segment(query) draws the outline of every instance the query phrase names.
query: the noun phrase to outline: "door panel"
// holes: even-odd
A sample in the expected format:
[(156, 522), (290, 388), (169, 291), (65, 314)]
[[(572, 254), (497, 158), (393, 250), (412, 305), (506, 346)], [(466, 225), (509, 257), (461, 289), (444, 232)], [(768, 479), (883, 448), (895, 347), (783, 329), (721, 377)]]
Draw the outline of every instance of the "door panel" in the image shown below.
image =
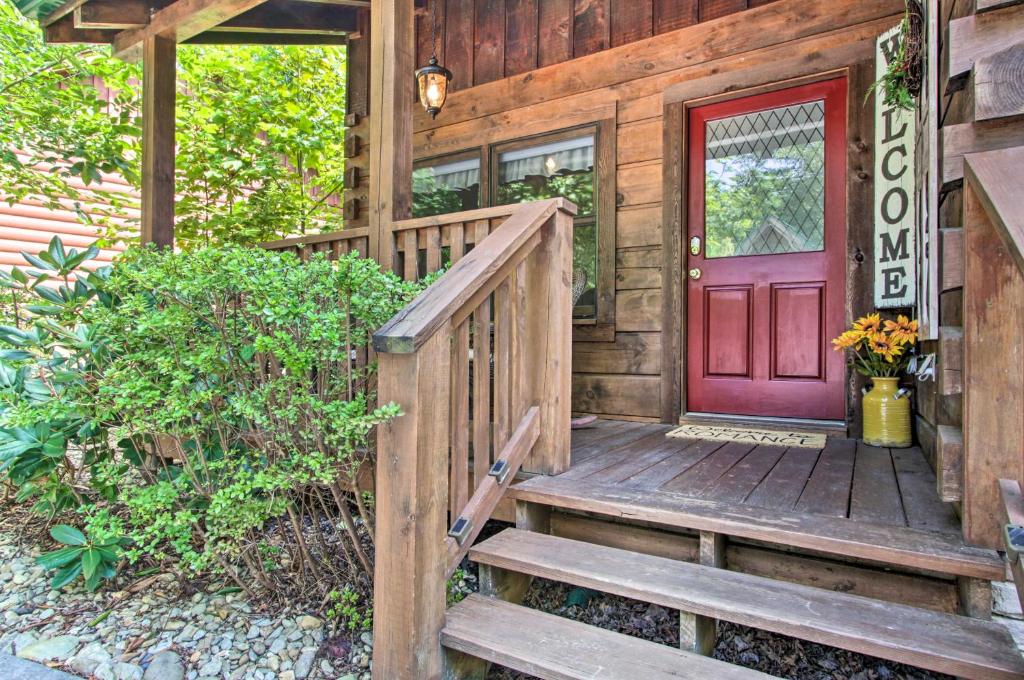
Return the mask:
[(824, 321), (824, 282), (804, 284), (772, 285), (771, 336), (773, 351), (773, 379), (797, 379), (824, 380), (822, 341), (825, 334)]
[(748, 286), (715, 288), (705, 287), (704, 291), (706, 327), (704, 343), (707, 348), (705, 374), (709, 376), (751, 377), (752, 325), (752, 289)]
[(842, 331), (845, 282), (845, 214), (846, 80), (841, 78), (689, 110), (688, 244), (700, 244), (696, 254), (688, 250), (687, 307), (687, 411), (743, 415), (827, 419), (845, 418), (845, 367), (842, 356), (830, 350), (829, 339)]

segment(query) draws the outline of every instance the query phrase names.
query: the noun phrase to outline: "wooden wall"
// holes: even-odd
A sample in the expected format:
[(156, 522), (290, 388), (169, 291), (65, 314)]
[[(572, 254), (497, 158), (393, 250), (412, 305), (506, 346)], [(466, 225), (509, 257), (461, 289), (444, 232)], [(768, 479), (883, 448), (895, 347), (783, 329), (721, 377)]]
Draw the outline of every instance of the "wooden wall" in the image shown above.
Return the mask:
[[(678, 378), (679, 365), (667, 366), (662, 357), (663, 340), (675, 338), (674, 329), (663, 329), (663, 149), (668, 135), (663, 120), (666, 90), (696, 83), (716, 94), (792, 78), (793, 74), (836, 70), (835, 63), (851, 66), (872, 60), (874, 37), (895, 24), (903, 8), (902, 0), (779, 0), (773, 3), (655, 35), (637, 42), (569, 60), (568, 39), (564, 38), (558, 63), (495, 81), (509, 67), (508, 18), (504, 17), (505, 31), (493, 33), (499, 59), (488, 51), (486, 70), (475, 60), (474, 73), (490, 81), (452, 94), (443, 112), (433, 121), (418, 111), (413, 142), (417, 159), (598, 121), (613, 121), (616, 134), (615, 187), (601, 187), (616, 192), (616, 216), (614, 324), (605, 333), (577, 327), (574, 334), (574, 410), (618, 417), (657, 420), (673, 408), (662, 400), (662, 384)], [(847, 190), (870, 200), (870, 135), (851, 143), (851, 173), (856, 184)], [(575, 30), (592, 6), (611, 8), (612, 25), (601, 29), (622, 39), (622, 27), (615, 28), (616, 7), (632, 7), (634, 3), (576, 2), (572, 29), (573, 54), (585, 44)], [(534, 34), (514, 32), (517, 45), (541, 44), (554, 23), (545, 20)], [(461, 32), (475, 31), (476, 20), (498, 21), (478, 1), (472, 23), (461, 13)], [(727, 12), (729, 7), (746, 7), (746, 1), (703, 3), (706, 12)], [(643, 21), (640, 35), (656, 32), (656, 17), (664, 17), (663, 8)], [(850, 104), (862, 102), (868, 81), (858, 76)], [(850, 211), (860, 228), (868, 227), (868, 210)], [(469, 6), (473, 1), (447, 0), (446, 11)], [(506, 8), (517, 11), (526, 3), (509, 1)], [(668, 3), (636, 2), (647, 7), (664, 8)], [(454, 15), (445, 21), (450, 36), (455, 27)], [(539, 9), (562, 3), (541, 1)], [(448, 67), (459, 68), (450, 52)]]
[(464, 89), (602, 51), (765, 4), (776, 0), (427, 0), (425, 7), (418, 11), (416, 26), (417, 64), (425, 64), (434, 50), (441, 62), (453, 72), (453, 90)]

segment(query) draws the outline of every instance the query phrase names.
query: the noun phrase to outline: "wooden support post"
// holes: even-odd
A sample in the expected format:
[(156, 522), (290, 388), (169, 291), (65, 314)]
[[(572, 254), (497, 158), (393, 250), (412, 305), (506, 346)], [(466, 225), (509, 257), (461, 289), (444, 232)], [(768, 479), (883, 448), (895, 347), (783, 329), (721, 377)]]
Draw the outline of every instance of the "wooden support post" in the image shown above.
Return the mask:
[(551, 534), (551, 514), (552, 510), (550, 506), (524, 501), (516, 501), (516, 527), (523, 530), (547, 534)]
[(960, 614), (967, 616), (987, 620), (991, 619), (993, 600), (991, 582), (983, 579), (963, 577), (957, 577), (957, 589)]
[(374, 2), (370, 20), (371, 27), (370, 129), (370, 171), (369, 184), (370, 256), (378, 261), (386, 272), (394, 268), (394, 246), (390, 226), (393, 221), (410, 218), (412, 199), (411, 183), (412, 169), (412, 113), (414, 86), (414, 9), (412, 0), (380, 0)]
[(525, 402), (540, 406), (541, 434), (532, 454), (523, 465), (524, 471), (553, 475), (566, 471), (570, 467), (571, 366), (572, 304), (570, 290), (572, 275), (572, 214), (559, 208), (543, 228), (544, 238), (528, 261), (525, 308), (527, 316), (523, 352), (527, 357), (544, 357), (544, 361), (529, 361), (526, 369)]
[[(709, 656), (713, 653), (717, 640), (717, 619), (680, 611), (680, 647), (685, 650)], [(699, 542), (699, 561), (701, 565), (725, 569), (726, 564), (725, 555), (725, 536), (714, 532), (701, 531)]]
[(444, 619), (447, 558), (444, 539), (447, 528), (447, 480), (448, 476), (450, 355), (451, 323), (437, 330), (414, 354), (379, 354), (379, 393), (382, 403), (395, 402), (404, 414), (380, 429), (376, 485), (377, 496), (388, 500), (377, 505), (374, 623), (375, 653), (373, 672), (374, 679), (415, 678), (435, 680), (441, 676), (443, 656), (439, 638)]
[(143, 124), (141, 178), (141, 240), (143, 244), (152, 243), (162, 247), (173, 247), (175, 199), (175, 111), (176, 89), (176, 44), (175, 39), (157, 35), (145, 39), (143, 43), (143, 97), (142, 108)]
[[(1002, 521), (1003, 510), (997, 481), (1001, 478), (1023, 480), (1024, 472), (1020, 453), (1024, 448), (1024, 367), (1021, 363), (1024, 327), (1024, 268), (1015, 258), (1016, 248), (1010, 250), (983, 202), (985, 188), (977, 181), (973, 163), (1008, 152), (969, 155), (965, 161), (964, 212), (965, 255), (963, 333), (963, 533), (968, 544), (1003, 550)], [(1002, 187), (1004, 192), (1019, 196), (1019, 191), (1010, 188), (1009, 175), (1002, 173), (1000, 177), (1004, 184), (992, 183), (987, 190), (994, 191)], [(1024, 151), (1019, 163), (1024, 166)]]

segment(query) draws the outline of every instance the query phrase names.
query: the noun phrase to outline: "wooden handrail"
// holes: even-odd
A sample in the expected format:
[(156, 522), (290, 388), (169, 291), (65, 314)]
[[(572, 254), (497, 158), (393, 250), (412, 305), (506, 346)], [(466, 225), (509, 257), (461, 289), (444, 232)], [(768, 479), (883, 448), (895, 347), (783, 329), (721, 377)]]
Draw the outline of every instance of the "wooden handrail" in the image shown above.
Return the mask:
[[(559, 210), (571, 215), (576, 214), (576, 207), (566, 199), (556, 198), (522, 205), (497, 229), (468, 255), (453, 266), (451, 270), (374, 334), (374, 347), (378, 352), (399, 353), (412, 353), (445, 321), (461, 321), (457, 314), (465, 309), (472, 309), (471, 303), (493, 292), (509, 269), (516, 266), (526, 258), (539, 241), (537, 237), (540, 227)], [(454, 221), (462, 222), (464, 214), (451, 215)]]
[(393, 232), (459, 223), (472, 222), (510, 216), (518, 210), (521, 204), (507, 204), (498, 206), (418, 218), (413, 218), (392, 223), (389, 229)]
[(1021, 190), (1021, 172), (1024, 167), (1024, 147), (1016, 147), (1008, 149), (965, 155), (965, 180), (970, 182), (977, 198), (1005, 244), (1020, 271), (1024, 272), (1024, 195)]
[(358, 228), (293, 237), (262, 243), (261, 247), (270, 250), (277, 250), (330, 242), (366, 238), (370, 232), (367, 227)]
[(379, 364), (378, 401), (397, 404), (403, 414), (380, 429), (378, 437), (375, 554), (375, 678), (440, 678), (444, 661), (438, 637), (445, 617), (445, 583), (465, 555), (521, 466), (538, 473), (557, 474), (568, 468), (571, 383), (571, 319), (572, 222), (576, 207), (562, 198), (409, 221), (391, 226), (391, 242), (403, 261), (394, 265), (408, 278), (421, 277), (425, 258), (428, 273), (442, 267), (442, 245), (447, 237), (452, 267), (373, 336)]

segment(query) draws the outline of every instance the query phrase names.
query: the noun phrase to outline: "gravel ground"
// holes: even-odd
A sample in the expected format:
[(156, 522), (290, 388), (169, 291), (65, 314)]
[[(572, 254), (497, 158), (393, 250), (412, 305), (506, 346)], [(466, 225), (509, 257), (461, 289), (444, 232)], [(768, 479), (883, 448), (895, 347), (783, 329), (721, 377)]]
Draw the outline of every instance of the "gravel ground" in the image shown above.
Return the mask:
[[(715, 658), (780, 677), (796, 680), (944, 680), (951, 677), (834, 648), (731, 624), (719, 622), (719, 641), (714, 654)], [(534, 583), (524, 603), (533, 608), (621, 633), (672, 646), (679, 646), (678, 611), (631, 600), (575, 588), (564, 584), (538, 579)], [(494, 668), (489, 676), (489, 680), (524, 680), (533, 677), (502, 668)]]
[(367, 632), (355, 638), (331, 637), (324, 621), (301, 611), (259, 612), (239, 594), (195, 591), (194, 584), (180, 584), (170, 575), (154, 575), (123, 584), (123, 590), (88, 593), (79, 584), (60, 593), (49, 588), (49, 575), (34, 563), (39, 553), (11, 533), (0, 531), (0, 653), (10, 653), (79, 675), (104, 680), (294, 680), (313, 679), (368, 680), (373, 637)]

